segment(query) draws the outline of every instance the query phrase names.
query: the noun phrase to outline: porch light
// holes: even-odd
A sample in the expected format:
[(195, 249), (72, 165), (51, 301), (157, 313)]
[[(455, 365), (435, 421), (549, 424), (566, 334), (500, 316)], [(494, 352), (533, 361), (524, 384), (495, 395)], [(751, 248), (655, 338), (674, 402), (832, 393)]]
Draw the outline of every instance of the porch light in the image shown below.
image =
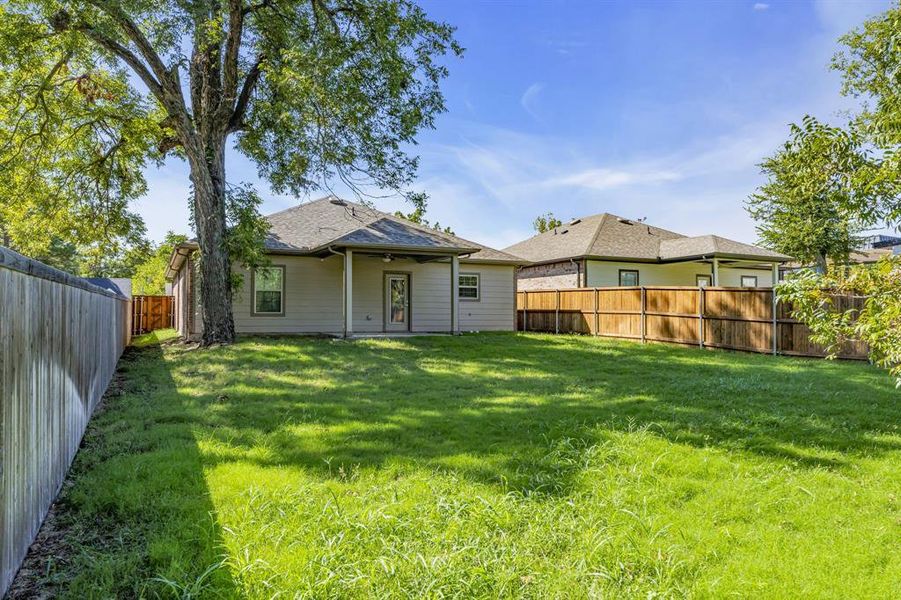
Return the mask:
[(393, 262), (392, 261), (393, 259), (391, 255), (390, 254), (386, 254), (382, 259), (382, 262), (387, 263)]

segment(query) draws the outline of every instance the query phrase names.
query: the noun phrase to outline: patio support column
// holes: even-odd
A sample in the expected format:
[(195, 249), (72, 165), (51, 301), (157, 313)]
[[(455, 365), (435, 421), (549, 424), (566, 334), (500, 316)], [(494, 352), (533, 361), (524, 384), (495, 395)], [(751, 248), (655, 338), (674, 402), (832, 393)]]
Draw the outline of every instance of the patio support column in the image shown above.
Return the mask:
[(347, 248), (344, 255), (344, 283), (343, 287), (344, 295), (344, 329), (345, 337), (351, 337), (353, 334), (353, 308), (352, 303), (353, 293), (353, 289), (352, 285), (353, 281), (352, 265), (353, 261), (353, 251)]
[(774, 262), (772, 265), (772, 285), (775, 287), (779, 282), (779, 263)]
[(712, 286), (716, 287), (720, 285), (719, 270), (719, 259), (715, 257), (713, 259)]
[(460, 334), (459, 317), (459, 293), (458, 289), (459, 281), (459, 256), (453, 255), (451, 261), (451, 334)]

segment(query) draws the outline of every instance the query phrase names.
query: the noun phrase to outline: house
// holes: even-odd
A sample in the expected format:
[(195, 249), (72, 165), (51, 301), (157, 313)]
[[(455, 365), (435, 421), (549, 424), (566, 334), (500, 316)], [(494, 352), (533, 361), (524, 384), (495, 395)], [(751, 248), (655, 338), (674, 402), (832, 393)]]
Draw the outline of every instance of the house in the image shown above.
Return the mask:
[[(901, 244), (895, 245), (872, 245), (872, 243), (865, 243), (859, 248), (851, 251), (848, 258), (847, 265), (874, 265), (885, 257), (896, 256), (901, 256)], [(780, 269), (782, 278), (789, 274), (808, 269), (814, 269), (815, 265), (792, 261), (784, 264)], [(828, 260), (829, 266), (834, 265), (834, 261)]]
[[(271, 228), (264, 245), (271, 264), (250, 272), (236, 265), (233, 269), (242, 282), (232, 298), (236, 333), (321, 334), (348, 336), (363, 334), (515, 330), (515, 269), (526, 262), (518, 257), (390, 215), (365, 205), (330, 196), (267, 216)], [(197, 242), (186, 242), (176, 247), (168, 265), (166, 277), (172, 281), (176, 307), (176, 328), (184, 337), (195, 338), (203, 332), (197, 284)]]
[(504, 249), (533, 263), (519, 270), (517, 286), (522, 290), (620, 286), (712, 286), (771, 287), (778, 278), (778, 266), (791, 258), (766, 249), (714, 235), (690, 237), (638, 221), (604, 213), (574, 220)]

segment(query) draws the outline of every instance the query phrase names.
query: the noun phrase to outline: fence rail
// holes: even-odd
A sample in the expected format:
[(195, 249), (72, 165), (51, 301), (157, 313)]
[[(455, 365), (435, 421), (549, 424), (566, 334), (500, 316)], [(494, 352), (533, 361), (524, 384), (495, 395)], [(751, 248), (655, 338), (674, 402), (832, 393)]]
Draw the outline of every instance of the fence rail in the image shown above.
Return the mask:
[(128, 319), (128, 302), (125, 298), (0, 247), (0, 413), (0, 598), (5, 594), (61, 485), (78, 448), (87, 423), (113, 374), (119, 357), (129, 340)]
[[(811, 341), (808, 327), (791, 317), (791, 306), (778, 302), (771, 288), (751, 288), (644, 286), (517, 291), (517, 325), (519, 330), (561, 333), (576, 333), (637, 340), (688, 344), (705, 347), (817, 357), (825, 356), (825, 349)], [(867, 359), (867, 346), (862, 343), (847, 343), (839, 354), (842, 358)], [(862, 308), (864, 299), (857, 297), (841, 296), (833, 298), (839, 309)]]
[(174, 311), (175, 304), (173, 296), (159, 295), (134, 295), (132, 299), (132, 335), (138, 335), (156, 330), (174, 327), (175, 318)]

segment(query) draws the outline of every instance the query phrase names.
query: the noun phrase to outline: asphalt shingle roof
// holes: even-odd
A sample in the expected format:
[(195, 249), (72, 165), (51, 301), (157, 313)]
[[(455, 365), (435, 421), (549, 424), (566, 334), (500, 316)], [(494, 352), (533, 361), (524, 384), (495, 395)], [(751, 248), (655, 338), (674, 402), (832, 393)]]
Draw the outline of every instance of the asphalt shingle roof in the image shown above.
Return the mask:
[(619, 258), (626, 260), (660, 261), (709, 255), (783, 261), (791, 258), (763, 248), (713, 235), (691, 237), (607, 213), (603, 213), (573, 220), (553, 230), (539, 234), (503, 250), (534, 262), (548, 262), (579, 257)]
[(500, 262), (525, 263), (521, 258), (453, 235), (444, 233), (380, 211), (368, 206), (328, 196), (275, 213), (266, 217), (270, 224), (270, 231), (265, 243), (267, 249), (274, 252), (314, 253), (330, 246), (369, 247), (435, 251), (470, 253), (466, 260)]

